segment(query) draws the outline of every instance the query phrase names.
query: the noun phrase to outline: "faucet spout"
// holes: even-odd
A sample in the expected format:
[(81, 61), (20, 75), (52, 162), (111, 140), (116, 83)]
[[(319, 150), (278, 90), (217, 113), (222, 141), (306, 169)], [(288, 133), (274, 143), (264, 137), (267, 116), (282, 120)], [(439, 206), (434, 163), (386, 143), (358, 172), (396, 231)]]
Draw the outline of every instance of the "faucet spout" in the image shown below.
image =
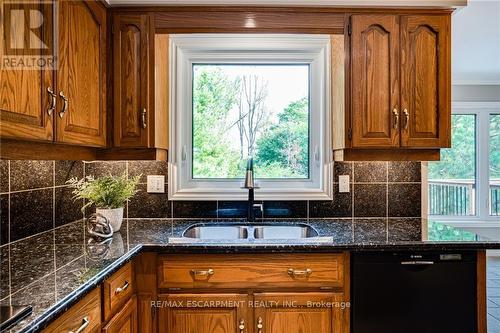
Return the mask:
[(255, 205), (254, 198), (254, 191), (255, 187), (253, 171), (253, 158), (249, 157), (247, 164), (245, 179), (244, 188), (248, 189), (248, 198), (247, 221), (250, 222), (255, 222), (255, 215), (254, 208), (257, 206), (262, 210), (262, 205)]

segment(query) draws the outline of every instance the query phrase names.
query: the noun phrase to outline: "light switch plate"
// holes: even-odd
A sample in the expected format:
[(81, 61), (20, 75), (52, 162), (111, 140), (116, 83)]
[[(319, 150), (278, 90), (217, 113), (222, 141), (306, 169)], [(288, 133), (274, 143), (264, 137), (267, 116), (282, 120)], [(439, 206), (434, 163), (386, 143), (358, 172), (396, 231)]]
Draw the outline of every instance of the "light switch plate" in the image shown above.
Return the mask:
[(339, 175), (339, 193), (348, 193), (350, 192), (350, 188), (349, 184), (350, 180), (350, 176), (348, 175)]
[(163, 175), (148, 175), (147, 178), (147, 192), (150, 193), (165, 193), (165, 176)]

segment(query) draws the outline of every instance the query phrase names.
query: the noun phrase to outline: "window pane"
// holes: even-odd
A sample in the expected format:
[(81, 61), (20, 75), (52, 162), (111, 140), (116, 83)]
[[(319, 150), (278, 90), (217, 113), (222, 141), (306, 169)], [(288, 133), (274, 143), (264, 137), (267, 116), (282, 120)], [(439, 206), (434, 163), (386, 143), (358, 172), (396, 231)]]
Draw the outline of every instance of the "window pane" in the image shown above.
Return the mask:
[(490, 186), (490, 215), (500, 216), (500, 115), (491, 115), (490, 118), (489, 140), (490, 144), (489, 149), (489, 168), (490, 178), (489, 182)]
[(192, 175), (194, 179), (225, 179), (244, 178), (245, 165), (249, 155), (254, 157), (255, 176), (259, 178), (298, 179), (309, 179), (309, 65), (305, 64), (253, 65), (241, 64), (194, 64), (192, 69), (193, 75), (193, 148)]
[(476, 122), (475, 115), (452, 115), (452, 149), (441, 149), (441, 161), (437, 162), (429, 162), (429, 215), (475, 215), (476, 179)]

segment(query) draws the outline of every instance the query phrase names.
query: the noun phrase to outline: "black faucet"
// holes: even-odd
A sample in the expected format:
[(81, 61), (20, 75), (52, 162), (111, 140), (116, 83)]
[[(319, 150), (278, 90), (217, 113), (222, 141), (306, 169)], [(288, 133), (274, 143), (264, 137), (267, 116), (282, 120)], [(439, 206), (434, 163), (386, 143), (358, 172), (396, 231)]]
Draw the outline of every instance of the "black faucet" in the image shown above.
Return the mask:
[(255, 215), (254, 208), (259, 208), (262, 212), (262, 204), (255, 204), (254, 199), (254, 189), (256, 188), (254, 183), (253, 166), (253, 158), (249, 158), (247, 164), (245, 179), (244, 188), (248, 189), (248, 195), (247, 222), (255, 222)]

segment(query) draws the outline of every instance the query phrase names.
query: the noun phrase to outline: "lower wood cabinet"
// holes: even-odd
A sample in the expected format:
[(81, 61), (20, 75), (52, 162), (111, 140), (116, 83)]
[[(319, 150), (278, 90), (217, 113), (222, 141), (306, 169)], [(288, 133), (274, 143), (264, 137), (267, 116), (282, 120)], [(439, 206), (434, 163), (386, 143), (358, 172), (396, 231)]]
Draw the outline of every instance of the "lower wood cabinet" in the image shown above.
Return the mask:
[(134, 333), (138, 332), (138, 324), (137, 303), (137, 299), (135, 294), (121, 309), (105, 326), (102, 330), (102, 333)]

